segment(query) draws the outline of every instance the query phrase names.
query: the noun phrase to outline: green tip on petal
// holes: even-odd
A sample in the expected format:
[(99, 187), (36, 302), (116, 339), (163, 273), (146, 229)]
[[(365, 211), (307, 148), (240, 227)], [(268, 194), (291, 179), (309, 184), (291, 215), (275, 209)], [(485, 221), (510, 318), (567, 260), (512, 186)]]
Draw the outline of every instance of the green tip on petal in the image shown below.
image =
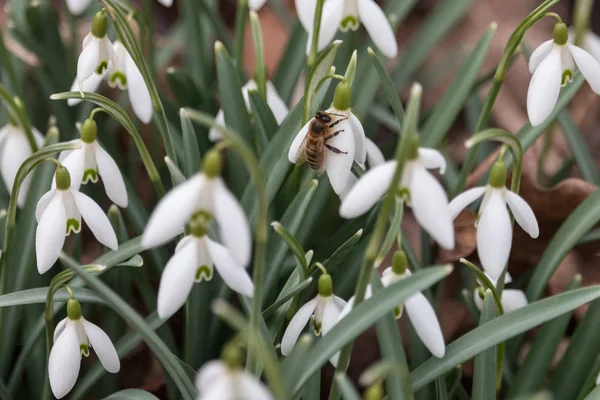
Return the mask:
[(91, 144), (96, 141), (97, 135), (97, 126), (96, 122), (92, 119), (86, 119), (83, 124), (81, 131), (81, 140), (85, 143)]
[(105, 10), (101, 10), (95, 14), (94, 19), (93, 17), (91, 32), (94, 37), (99, 38), (103, 38), (106, 36), (108, 29), (108, 17), (106, 14)]
[(394, 253), (392, 260), (392, 271), (393, 271), (395, 275), (403, 275), (406, 271), (408, 263), (407, 258), (407, 257), (404, 251), (400, 250), (399, 250)]
[(350, 107), (351, 90), (350, 85), (347, 81), (341, 81), (337, 86), (335, 90), (334, 98), (333, 103), (333, 107), (341, 111), (348, 110)]
[(319, 295), (323, 297), (327, 297), (332, 296), (333, 292), (333, 288), (331, 276), (328, 274), (325, 274), (321, 275), (318, 281), (318, 291)]
[(211, 150), (205, 157), (202, 166), (202, 172), (207, 176), (211, 178), (215, 178), (221, 175), (222, 161), (221, 156), (218, 150)]
[(81, 307), (80, 303), (77, 299), (73, 298), (72, 298), (68, 300), (67, 305), (67, 315), (70, 320), (78, 320), (80, 319), (82, 314), (81, 311)]
[(503, 161), (499, 160), (494, 163), (491, 169), (490, 174), (489, 183), (491, 187), (497, 188), (501, 188), (505, 186), (506, 181), (507, 171)]
[(67, 190), (70, 188), (71, 184), (71, 179), (70, 175), (68, 171), (65, 167), (61, 166), (59, 166), (56, 171), (56, 185), (57, 189), (62, 190)]
[(554, 42), (559, 45), (563, 45), (567, 43), (568, 39), (568, 29), (565, 23), (560, 22), (555, 24), (554, 29)]

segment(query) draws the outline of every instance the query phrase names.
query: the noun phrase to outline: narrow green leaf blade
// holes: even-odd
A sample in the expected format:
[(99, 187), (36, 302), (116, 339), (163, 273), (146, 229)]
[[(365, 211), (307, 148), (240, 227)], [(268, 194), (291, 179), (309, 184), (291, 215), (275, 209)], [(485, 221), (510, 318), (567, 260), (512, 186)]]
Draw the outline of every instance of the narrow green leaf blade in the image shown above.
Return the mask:
[[(0, 296), (0, 307), (7, 307), (32, 304), (45, 303), (49, 287), (41, 287), (43, 288), (28, 289), (15, 292)], [(80, 302), (85, 302), (101, 304), (105, 304), (105, 302), (91, 290), (83, 288), (72, 288), (73, 293)], [(54, 302), (66, 302), (71, 297), (65, 288), (58, 290), (54, 296)]]
[[(496, 346), (487, 349), (475, 356), (472, 396), (473, 400), (496, 400), (496, 369), (497, 359)], [(483, 300), (483, 305), (479, 325), (481, 327), (495, 318), (496, 311), (492, 292), (488, 289)]]

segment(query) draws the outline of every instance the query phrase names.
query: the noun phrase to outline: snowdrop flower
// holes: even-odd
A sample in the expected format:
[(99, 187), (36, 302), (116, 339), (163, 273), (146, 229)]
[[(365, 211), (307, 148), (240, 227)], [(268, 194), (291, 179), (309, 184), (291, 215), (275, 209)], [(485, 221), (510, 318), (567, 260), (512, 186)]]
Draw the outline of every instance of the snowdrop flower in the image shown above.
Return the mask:
[[(25, 160), (33, 154), (32, 150), (26, 134), (14, 121), (11, 121), (0, 129), (0, 173), (7, 189), (11, 192), (19, 168)], [(21, 187), (17, 201), (18, 207), (23, 207), (25, 203), (31, 182), (31, 174), (29, 174), (24, 181)], [(38, 130), (32, 128), (34, 139), (38, 147), (42, 147), (44, 143), (44, 137)]]
[[(526, 306), (528, 302), (526, 295), (522, 290), (514, 289), (505, 289), (502, 292), (500, 301), (503, 307), (504, 313), (510, 312)], [(478, 309), (482, 311), (483, 303), (481, 294), (485, 293), (483, 286), (474, 290), (474, 301)], [(512, 278), (508, 272), (505, 274), (505, 284), (512, 282)], [(497, 281), (487, 274), (486, 275), (494, 286), (497, 286)]]
[(517, 223), (533, 238), (538, 238), (539, 230), (536, 218), (530, 206), (517, 194), (505, 188), (506, 174), (506, 168), (501, 160), (498, 160), (491, 169), (489, 184), (483, 187), (477, 187), (470, 189), (459, 195), (448, 205), (452, 219), (455, 219), (466, 206), (483, 196), (483, 200), (479, 209), (479, 214), (477, 222), (477, 251), (483, 268), (492, 278), (497, 280), (500, 276), (508, 261), (512, 242), (512, 224), (507, 208), (507, 204)]
[(244, 370), (241, 366), (241, 356), (238, 349), (228, 344), (223, 353), (223, 360), (216, 360), (210, 361), (203, 365), (196, 376), (195, 385), (198, 391), (197, 400), (273, 400), (274, 398), (269, 389), (259, 380), (253, 375)]
[[(435, 357), (442, 358), (445, 353), (445, 345), (444, 340), (439, 322), (433, 308), (425, 296), (420, 291), (408, 298), (404, 304), (400, 304), (393, 312), (397, 320), (402, 316), (405, 307), (409, 318), (419, 337), (423, 343)], [(382, 275), (382, 283), (385, 288), (412, 274), (407, 267), (408, 263), (406, 255), (403, 251), (396, 251), (393, 257), (392, 266), (387, 268)], [(340, 315), (339, 320), (345, 317), (352, 310), (354, 303), (354, 296), (348, 302)], [(369, 284), (365, 293), (365, 300), (372, 296), (372, 289)]]
[(252, 281), (244, 267), (237, 262), (226, 248), (206, 237), (206, 224), (211, 217), (202, 212), (190, 222), (190, 235), (186, 236), (178, 243), (174, 254), (168, 262), (161, 277), (158, 295), (158, 304), (157, 311), (160, 318), (165, 319), (170, 317), (183, 305), (191, 290), (194, 282), (209, 281), (213, 278), (213, 264), (226, 284), (233, 290), (245, 296), (252, 297), (254, 289)]
[(596, 94), (600, 94), (600, 64), (595, 58), (583, 49), (568, 42), (568, 29), (564, 23), (557, 23), (554, 28), (554, 38), (541, 44), (532, 54), (529, 61), (529, 70), (533, 75), (529, 87), (527, 97), (527, 109), (530, 122), (534, 126), (539, 125), (545, 121), (552, 112), (557, 102), (561, 86), (564, 86), (571, 81), (576, 66), (581, 72)]
[[(395, 34), (386, 15), (377, 3), (373, 0), (329, 0), (324, 3), (318, 42), (318, 51), (324, 49), (334, 38), (338, 28), (343, 32), (351, 30), (356, 31), (362, 22), (369, 35), (379, 50), (388, 58), (394, 58), (397, 54), (397, 43)], [(295, 0), (299, 20), (309, 35), (307, 46), (307, 55), (310, 50), (317, 0)]]
[(94, 74), (101, 76), (106, 70), (111, 68), (114, 55), (113, 47), (110, 41), (107, 37), (108, 25), (108, 18), (105, 11), (103, 10), (96, 14), (93, 20), (91, 32), (85, 38), (83, 42), (83, 49), (78, 59), (77, 70), (77, 81), (80, 92), (83, 92), (83, 82)]
[(367, 147), (365, 141), (365, 133), (361, 123), (350, 109), (350, 85), (346, 82), (342, 82), (336, 87), (333, 106), (325, 111), (318, 111), (313, 119), (304, 125), (296, 135), (288, 151), (288, 158), (291, 163), (300, 164), (307, 162), (311, 168), (315, 169), (319, 175), (326, 171), (333, 190), (339, 195), (343, 193), (349, 182), (353, 161), (364, 165), (367, 155)]
[[(274, 85), (269, 80), (266, 84), (267, 96), (266, 101), (274, 116), (278, 124), (282, 122), (288, 114), (289, 110), (287, 106), (283, 100), (279, 95)], [(251, 110), (248, 91), (252, 90), (257, 90), (257, 86), (255, 80), (249, 80), (242, 88), (242, 94), (249, 114)], [(210, 129), (208, 137), (210, 141), (214, 142), (223, 139), (223, 134), (214, 126)], [(223, 109), (220, 109), (215, 118), (215, 125), (225, 126), (225, 121)]]
[[(318, 286), (318, 292), (317, 296), (301, 307), (296, 313), (289, 323), (284, 333), (281, 343), (281, 351), (282, 355), (286, 356), (290, 354), (298, 339), (302, 331), (311, 318), (311, 315), (314, 319), (314, 333), (316, 336), (325, 335), (333, 328), (342, 310), (346, 305), (345, 301), (337, 296), (333, 295), (332, 280), (329, 274), (325, 273), (319, 277)], [(333, 364), (337, 364), (337, 356), (332, 359)]]
[[(448, 198), (442, 186), (427, 169), (439, 168), (441, 174), (445, 173), (446, 163), (442, 154), (435, 149), (418, 147), (418, 138), (414, 137), (411, 147), (411, 151), (404, 165), (398, 189), (401, 195), (406, 195), (408, 205), (412, 207), (414, 215), (419, 223), (442, 248), (449, 249), (454, 248), (454, 230), (451, 217), (448, 208)], [(385, 194), (391, 183), (398, 163), (394, 160), (390, 160), (366, 172), (350, 190), (343, 200), (340, 207), (340, 215), (345, 218), (355, 218), (365, 213)]]
[[(93, 119), (87, 119), (84, 123), (81, 130), (81, 139), (74, 140), (81, 145), (78, 149), (61, 153), (59, 159), (63, 166), (69, 171), (72, 180), (71, 189), (78, 191), (81, 184), (85, 184), (91, 181), (94, 183), (98, 182), (98, 176), (102, 178), (106, 193), (111, 201), (122, 208), (126, 208), (128, 203), (128, 197), (123, 177), (117, 165), (111, 156), (100, 146), (96, 140), (97, 136), (97, 125)], [(55, 179), (53, 182), (53, 188), (57, 187)]]
[(58, 323), (54, 332), (54, 343), (50, 352), (48, 364), (49, 381), (54, 396), (59, 399), (68, 394), (75, 384), (79, 373), (82, 355), (88, 357), (90, 346), (94, 349), (102, 366), (110, 373), (117, 373), (120, 369), (120, 361), (115, 348), (108, 335), (99, 327), (83, 318), (79, 301), (72, 297), (67, 303), (67, 317)]
[(42, 274), (49, 270), (58, 258), (65, 241), (65, 237), (71, 233), (78, 233), (81, 229), (82, 216), (98, 241), (113, 250), (117, 251), (118, 245), (115, 233), (106, 215), (102, 210), (91, 198), (71, 187), (71, 179), (68, 171), (65, 167), (59, 166), (55, 174), (56, 187), (43, 195), (38, 202), (36, 210), (36, 219), (38, 223), (36, 234), (36, 253), (38, 272)]
[(230, 253), (236, 264), (244, 267), (249, 264), (251, 253), (251, 236), (248, 222), (241, 206), (233, 194), (228, 190), (220, 177), (221, 167), (221, 158), (217, 150), (208, 153), (204, 158), (202, 172), (198, 173), (177, 187), (171, 190), (158, 204), (150, 217), (142, 238), (142, 245), (146, 248), (154, 247), (165, 243), (184, 231), (184, 224), (190, 220), (193, 214), (202, 211), (214, 218), (218, 226), (221, 240)]

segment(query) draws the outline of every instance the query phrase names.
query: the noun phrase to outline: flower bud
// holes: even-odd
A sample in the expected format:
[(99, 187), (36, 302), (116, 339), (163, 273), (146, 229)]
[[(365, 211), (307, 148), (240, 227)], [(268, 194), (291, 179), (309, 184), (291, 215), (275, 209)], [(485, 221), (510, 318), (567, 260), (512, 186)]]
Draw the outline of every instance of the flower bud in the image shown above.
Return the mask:
[(221, 156), (218, 150), (210, 150), (206, 155), (203, 162), (202, 167), (202, 171), (207, 177), (214, 178), (218, 177), (221, 173), (222, 163)]
[(97, 135), (97, 126), (96, 122), (92, 119), (86, 119), (83, 124), (81, 131), (81, 140), (85, 143), (90, 144), (96, 141)]
[(400, 250), (399, 250), (394, 253), (392, 260), (392, 270), (395, 275), (404, 275), (408, 264), (407, 257), (404, 251)]
[(350, 84), (346, 81), (341, 81), (337, 86), (335, 90), (333, 102), (333, 107), (341, 111), (346, 110), (350, 108), (350, 103), (351, 91)]
[(81, 311), (81, 307), (80, 303), (77, 299), (73, 298), (72, 298), (68, 300), (67, 305), (67, 315), (70, 320), (79, 320), (81, 317), (82, 312)]
[(322, 274), (319, 279), (318, 282), (318, 292), (321, 297), (327, 297), (332, 296), (333, 292), (331, 275), (327, 274)]
[(69, 172), (66, 168), (61, 165), (57, 168), (56, 173), (55, 182), (56, 180), (56, 186), (58, 190), (69, 190), (69, 189), (71, 185), (71, 178)]
[(567, 43), (568, 39), (568, 29), (565, 23), (560, 22), (555, 24), (554, 29), (554, 42), (558, 45), (563, 45)]
[(491, 187), (496, 188), (501, 188), (505, 186), (507, 173), (506, 168), (503, 161), (499, 159), (499, 160), (494, 163), (491, 169), (490, 174), (489, 183)]
[(364, 400), (382, 400), (384, 396), (384, 391), (382, 386), (379, 382), (370, 386), (365, 390), (364, 395)]
[(230, 344), (225, 346), (221, 357), (226, 365), (231, 369), (238, 369), (242, 362), (242, 355), (238, 346)]
[(108, 27), (108, 18), (104, 9), (95, 14), (94, 19), (93, 17), (91, 32), (94, 37), (99, 38), (103, 38), (107, 35)]

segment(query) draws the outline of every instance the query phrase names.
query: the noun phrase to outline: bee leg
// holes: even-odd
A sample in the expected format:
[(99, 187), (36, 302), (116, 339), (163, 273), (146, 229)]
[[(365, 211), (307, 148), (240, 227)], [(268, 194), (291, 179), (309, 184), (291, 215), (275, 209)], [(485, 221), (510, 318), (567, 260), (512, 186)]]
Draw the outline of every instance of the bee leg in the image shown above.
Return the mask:
[(339, 130), (325, 137), (325, 141), (326, 141), (334, 137), (343, 132), (345, 131), (343, 130)]
[(327, 144), (325, 144), (326, 148), (333, 152), (337, 154), (348, 154), (348, 152), (343, 151), (335, 147), (331, 146)]
[(328, 126), (329, 128), (333, 127), (337, 125), (341, 122), (348, 119), (348, 118), (344, 116), (343, 118), (340, 118)]

